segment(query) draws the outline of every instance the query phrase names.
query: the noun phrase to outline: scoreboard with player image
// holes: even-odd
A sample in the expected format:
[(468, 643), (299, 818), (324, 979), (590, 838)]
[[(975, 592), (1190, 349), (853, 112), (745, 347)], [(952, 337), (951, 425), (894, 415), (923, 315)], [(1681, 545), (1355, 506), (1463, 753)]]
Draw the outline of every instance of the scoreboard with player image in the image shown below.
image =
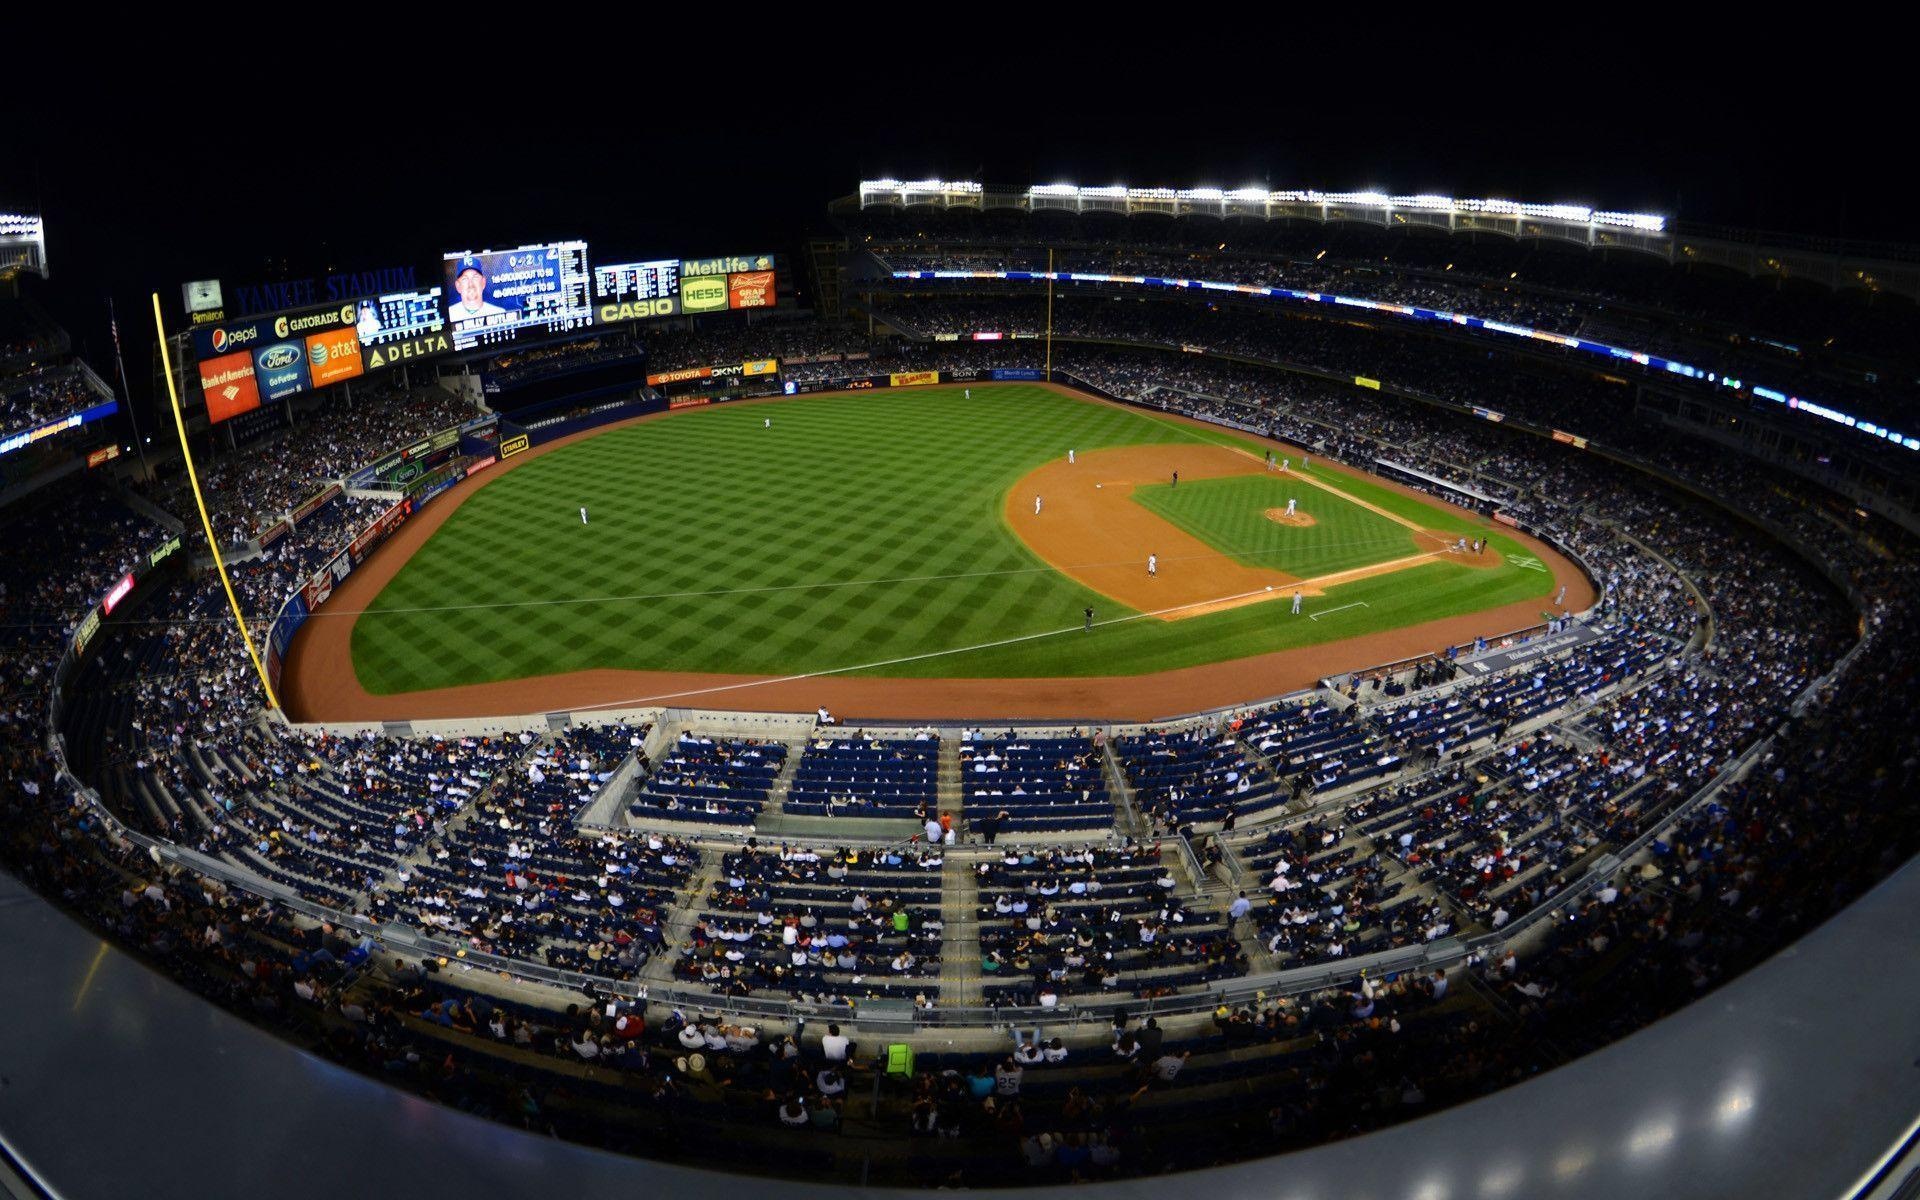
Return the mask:
[(584, 240), (522, 246), (511, 250), (459, 252), (444, 255), (447, 306), (445, 317), (455, 350), (510, 344), (529, 332), (563, 332), (585, 328), (593, 322), (593, 281)]

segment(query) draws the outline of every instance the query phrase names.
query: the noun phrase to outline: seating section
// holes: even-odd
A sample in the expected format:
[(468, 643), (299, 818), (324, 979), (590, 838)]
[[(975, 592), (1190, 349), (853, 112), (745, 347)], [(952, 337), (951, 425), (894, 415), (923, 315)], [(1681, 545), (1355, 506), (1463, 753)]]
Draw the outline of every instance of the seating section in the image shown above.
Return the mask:
[(1375, 708), (1367, 719), (1412, 750), (1424, 751), (1433, 756), (1503, 733), (1507, 729), (1638, 676), (1663, 660), (1675, 648), (1670, 641), (1650, 635), (1613, 631), (1565, 656), (1549, 659), (1526, 670), (1503, 674), (1450, 692), (1441, 697)]
[(1239, 730), (1240, 737), (1255, 748), (1273, 773), (1305, 781), (1295, 785), (1298, 792), (1311, 793), (1360, 784), (1392, 772), (1401, 764), (1403, 756), (1392, 748), (1389, 738), (1364, 726), (1357, 710), (1335, 711), (1323, 703), (1281, 708), (1248, 719)]
[(1249, 962), (1219, 912), (1199, 912), (1175, 895), (1178, 882), (1156, 848), (1130, 844), (1119, 849), (1013, 851), (975, 866), (981, 902), (979, 920), (985, 995), (991, 1003), (1051, 1007), (1065, 997), (1122, 993), (1152, 997), (1246, 973)]
[(937, 780), (940, 743), (937, 738), (881, 740), (858, 735), (844, 739), (816, 738), (803, 752), (783, 810), (798, 815), (917, 818), (937, 804)]
[(569, 731), (533, 748), (501, 771), (467, 818), (454, 821), (421, 862), (400, 870), (394, 887), (375, 897), (378, 909), (398, 919), (466, 939), (477, 949), (534, 959), (550, 966), (624, 978), (635, 976), (665, 943), (665, 914), (700, 862), (700, 852), (675, 839), (658, 835), (593, 832), (576, 828), (574, 819), (596, 796), (609, 775), (644, 738), (646, 729), (616, 725), (598, 729)]
[(1278, 779), (1254, 764), (1230, 728), (1197, 728), (1181, 733), (1150, 732), (1116, 740), (1114, 748), (1140, 808), (1156, 821), (1167, 827), (1222, 820), (1231, 809), (1237, 816), (1267, 808), (1286, 799)]
[(628, 812), (638, 820), (692, 821), (723, 825), (751, 825), (764, 807), (773, 784), (785, 760), (787, 748), (784, 744), (710, 738), (683, 732), (670, 752), (643, 782)]
[(927, 1003), (938, 998), (941, 961), (941, 853), (937, 846), (919, 852), (834, 850), (823, 854), (810, 849), (782, 847), (775, 851), (746, 849), (723, 857), (717, 879), (674, 966), (675, 977), (708, 985), (718, 994), (738, 996), (768, 994), (829, 1000), (895, 998)]
[(974, 819), (1006, 813), (1000, 825), (1001, 832), (1088, 831), (1110, 828), (1114, 816), (1101, 762), (1101, 751), (1090, 739), (1018, 737), (1011, 733), (991, 737), (969, 730), (959, 749), (961, 783), (966, 812)]

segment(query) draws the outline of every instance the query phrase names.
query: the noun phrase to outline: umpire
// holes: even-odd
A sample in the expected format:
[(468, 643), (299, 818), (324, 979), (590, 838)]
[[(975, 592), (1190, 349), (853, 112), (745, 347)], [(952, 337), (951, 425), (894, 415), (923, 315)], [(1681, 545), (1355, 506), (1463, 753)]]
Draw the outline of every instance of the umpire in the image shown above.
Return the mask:
[(1091, 631), (1093, 625), (1094, 611), (1090, 606), (1084, 609), (1084, 617), (1085, 621), (1084, 628), (1085, 631)]

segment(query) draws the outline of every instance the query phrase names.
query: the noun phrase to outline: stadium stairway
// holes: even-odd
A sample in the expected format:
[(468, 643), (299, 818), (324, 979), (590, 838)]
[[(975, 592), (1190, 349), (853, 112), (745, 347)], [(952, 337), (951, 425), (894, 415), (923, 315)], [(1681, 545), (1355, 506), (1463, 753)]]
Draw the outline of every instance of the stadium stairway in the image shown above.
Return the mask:
[(979, 888), (971, 860), (947, 861), (942, 872), (941, 907), (942, 935), (940, 985), (940, 1003), (944, 1008), (977, 1007), (984, 1003), (978, 917)]

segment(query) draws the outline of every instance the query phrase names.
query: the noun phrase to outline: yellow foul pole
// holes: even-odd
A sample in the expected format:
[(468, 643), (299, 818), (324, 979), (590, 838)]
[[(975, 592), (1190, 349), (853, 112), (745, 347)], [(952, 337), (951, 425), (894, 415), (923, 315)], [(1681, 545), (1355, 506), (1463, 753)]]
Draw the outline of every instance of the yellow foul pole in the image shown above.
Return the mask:
[(276, 710), (280, 707), (270, 680), (249, 633), (243, 613), (231, 584), (202, 494), (184, 423), (168, 349), (159, 296), (154, 292), (152, 299), (156, 329), (173, 416), (192, 490), (215, 565), (248, 655), (261, 681), (268, 706)]

